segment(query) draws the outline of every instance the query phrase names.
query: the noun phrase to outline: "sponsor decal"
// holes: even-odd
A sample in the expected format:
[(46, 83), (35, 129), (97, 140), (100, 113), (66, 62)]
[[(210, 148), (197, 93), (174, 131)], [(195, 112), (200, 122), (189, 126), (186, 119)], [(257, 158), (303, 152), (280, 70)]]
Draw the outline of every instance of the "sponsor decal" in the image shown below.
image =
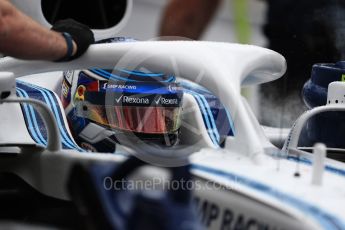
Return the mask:
[(70, 71), (64, 71), (63, 73), (64, 77), (70, 85), (71, 84), (72, 84), (73, 79), (74, 71), (68, 70)]
[(125, 89), (129, 90), (129, 89), (133, 90), (137, 89), (137, 86), (135, 85), (118, 84), (113, 84), (103, 83), (103, 87), (101, 88), (106, 89)]
[(256, 229), (269, 230), (273, 229), (276, 230), (277, 228), (271, 226), (263, 220), (256, 219), (255, 217), (249, 217), (244, 214), (240, 213), (236, 213), (235, 211), (228, 207), (223, 207), (211, 201), (199, 199), (201, 198), (195, 196), (194, 200), (200, 220), (205, 227), (209, 228), (216, 223), (221, 227), (218, 229), (222, 230), (241, 229), (245, 230)]
[(86, 90), (84, 94), (82, 93), (84, 88), (78, 88), (77, 92), (81, 91), (79, 96), (78, 94), (78, 98), (80, 98), (84, 95), (84, 99), (83, 100), (87, 101), (92, 104), (110, 106), (143, 106), (148, 107), (146, 106), (159, 107), (174, 107), (172, 108), (178, 107), (182, 104), (183, 94), (141, 94), (121, 93), (107, 92), (109, 93), (99, 92), (94, 92)]
[(150, 100), (147, 98), (140, 97), (134, 96), (125, 96), (121, 97), (123, 98), (122, 102), (125, 103), (130, 104), (134, 104), (149, 105), (150, 104)]
[(158, 106), (158, 104), (163, 105), (173, 105), (178, 106), (179, 104), (179, 100), (175, 98), (172, 99), (166, 98), (162, 96), (160, 96), (157, 101), (156, 99), (155, 102)]
[(183, 92), (182, 88), (180, 87), (178, 83), (173, 83), (151, 82), (119, 82), (121, 81), (116, 82), (100, 81), (100, 90), (108, 92), (129, 93), (136, 94), (134, 93), (161, 94), (178, 94)]
[(69, 97), (68, 96), (69, 90), (70, 88), (64, 79), (62, 86), (62, 93), (65, 98)]
[(116, 94), (118, 95), (114, 95), (114, 99), (115, 105), (130, 106), (146, 106), (151, 105), (149, 106), (164, 107), (178, 107), (181, 103), (181, 96), (177, 95), (154, 95), (124, 94)]

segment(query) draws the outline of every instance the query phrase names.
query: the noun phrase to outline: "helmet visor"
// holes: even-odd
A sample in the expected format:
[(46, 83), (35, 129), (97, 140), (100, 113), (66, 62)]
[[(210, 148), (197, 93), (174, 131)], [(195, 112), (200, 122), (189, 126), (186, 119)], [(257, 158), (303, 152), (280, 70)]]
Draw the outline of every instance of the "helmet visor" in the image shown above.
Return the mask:
[(148, 83), (139, 82), (133, 83), (123, 82), (121, 83), (117, 82), (113, 84), (108, 83), (101, 83), (101, 91), (91, 91), (87, 89), (84, 94), (83, 100), (77, 101), (76, 105), (78, 116), (82, 116), (90, 120), (113, 129), (138, 133), (149, 134), (167, 134), (177, 132), (180, 126), (180, 118), (183, 93), (180, 87), (177, 83), (160, 83), (162, 82)]

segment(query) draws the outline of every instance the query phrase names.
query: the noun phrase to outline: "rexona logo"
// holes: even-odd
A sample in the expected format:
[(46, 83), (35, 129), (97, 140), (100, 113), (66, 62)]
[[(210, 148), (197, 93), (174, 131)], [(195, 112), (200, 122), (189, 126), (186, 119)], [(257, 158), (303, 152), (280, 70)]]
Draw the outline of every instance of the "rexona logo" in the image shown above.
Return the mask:
[(150, 102), (148, 98), (131, 97), (128, 96), (123, 96), (123, 101), (124, 103), (135, 104), (150, 104)]

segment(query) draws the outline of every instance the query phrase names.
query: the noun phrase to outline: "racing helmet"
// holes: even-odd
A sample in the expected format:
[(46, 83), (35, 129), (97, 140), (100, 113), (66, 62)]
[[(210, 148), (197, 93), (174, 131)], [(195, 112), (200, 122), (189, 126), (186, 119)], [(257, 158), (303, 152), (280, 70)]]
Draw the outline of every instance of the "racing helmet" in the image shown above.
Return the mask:
[[(122, 69), (116, 68), (110, 70), (95, 68), (76, 71), (64, 71), (63, 76), (61, 99), (72, 133), (77, 142), (82, 148), (93, 151), (104, 152), (115, 151), (115, 143), (126, 138), (138, 138), (142, 141), (147, 141), (166, 146), (171, 146), (177, 144), (180, 125), (180, 118), (183, 95), (182, 91), (174, 76), (161, 73), (154, 73), (146, 69), (141, 68), (135, 69)], [(125, 38), (114, 38), (101, 42), (127, 42), (133, 40)]]
[[(331, 111), (333, 112), (325, 112), (318, 114), (307, 121), (306, 125), (303, 129), (299, 145), (305, 147), (312, 147), (315, 143), (320, 142), (325, 143), (328, 148), (345, 149), (345, 144), (344, 140), (345, 132), (345, 112), (336, 111), (338, 112)], [(333, 103), (333, 102), (327, 100), (328, 96), (328, 91), (330, 83), (335, 82), (345, 82), (345, 62), (341, 61), (333, 64), (315, 64), (312, 69), (311, 78), (305, 84), (302, 91), (302, 94), (305, 104), (311, 109), (315, 107), (322, 106)], [(345, 99), (345, 95), (338, 95), (339, 97)], [(334, 103), (338, 103), (337, 99)], [(339, 103), (341, 103), (340, 99)]]

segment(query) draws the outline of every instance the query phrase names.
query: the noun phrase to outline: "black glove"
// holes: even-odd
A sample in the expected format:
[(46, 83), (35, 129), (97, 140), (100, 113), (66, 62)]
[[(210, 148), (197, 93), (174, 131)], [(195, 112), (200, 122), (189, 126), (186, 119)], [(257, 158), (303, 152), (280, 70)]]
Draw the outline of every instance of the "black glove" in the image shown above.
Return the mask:
[[(63, 33), (67, 33), (70, 35), (77, 46), (77, 50), (76, 54), (72, 56), (68, 54), (64, 57), (57, 61), (69, 61), (75, 59), (79, 57), (86, 51), (90, 44), (94, 43), (95, 41), (93, 33), (90, 28), (85, 25), (78, 22), (72, 19), (64, 19), (66, 20), (62, 20), (58, 21), (53, 25), (52, 30)], [(65, 34), (64, 34), (67, 44), (68, 42), (68, 38), (66, 38)]]

